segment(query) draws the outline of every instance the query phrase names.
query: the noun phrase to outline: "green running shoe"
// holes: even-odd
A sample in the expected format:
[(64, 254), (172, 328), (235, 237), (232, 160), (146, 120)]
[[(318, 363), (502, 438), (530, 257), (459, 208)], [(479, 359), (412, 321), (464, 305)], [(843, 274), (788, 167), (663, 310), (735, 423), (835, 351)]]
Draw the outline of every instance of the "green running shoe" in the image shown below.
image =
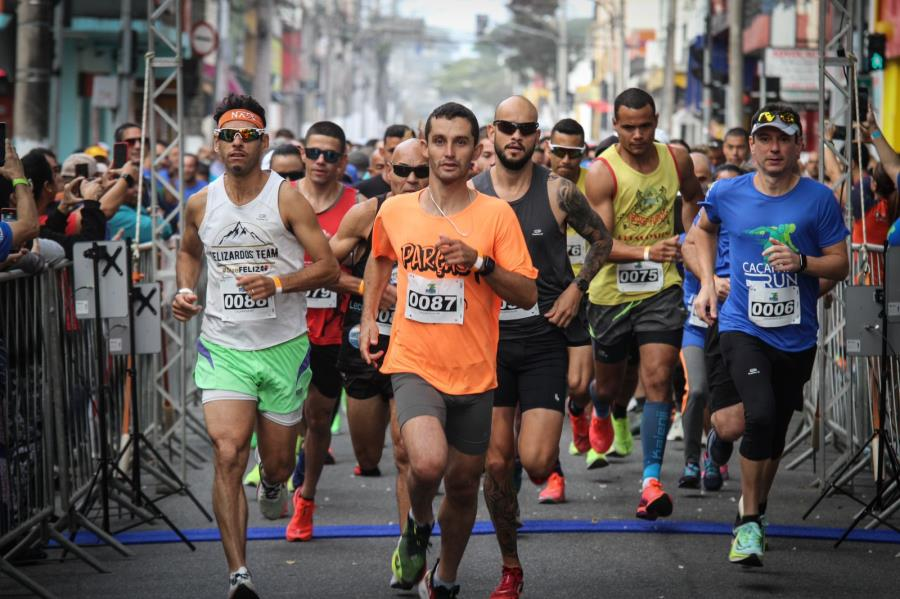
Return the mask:
[(413, 588), (424, 576), (427, 570), (426, 555), (432, 530), (432, 525), (420, 527), (416, 525), (412, 517), (408, 515), (406, 526), (401, 535), (392, 556), (391, 567), (392, 571), (391, 588), (409, 590)]
[(252, 469), (247, 473), (243, 480), (243, 484), (247, 486), (253, 486), (255, 487), (259, 485), (261, 476), (260, 473), (259, 463), (256, 463)]
[(603, 468), (609, 465), (607, 458), (607, 454), (601, 454), (597, 452), (592, 448), (588, 450), (586, 457), (586, 465), (588, 470)]
[(614, 432), (614, 439), (612, 447), (612, 453), (619, 457), (626, 457), (632, 453), (634, 445), (634, 439), (628, 423), (628, 418), (617, 419), (613, 415), (612, 421)]
[(731, 547), (728, 561), (746, 566), (762, 567), (762, 556), (764, 552), (763, 545), (764, 541), (761, 526), (756, 522), (748, 522), (739, 526), (735, 530), (735, 535)]

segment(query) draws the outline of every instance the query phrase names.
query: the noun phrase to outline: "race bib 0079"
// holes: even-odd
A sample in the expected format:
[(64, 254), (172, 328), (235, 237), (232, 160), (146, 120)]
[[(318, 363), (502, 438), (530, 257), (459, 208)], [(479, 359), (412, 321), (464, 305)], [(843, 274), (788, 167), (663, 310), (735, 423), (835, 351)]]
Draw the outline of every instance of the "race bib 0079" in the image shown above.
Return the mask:
[(463, 324), (464, 314), (464, 279), (431, 279), (408, 273), (405, 315), (406, 319), (428, 324)]
[(220, 287), (223, 319), (232, 322), (241, 322), (275, 318), (276, 316), (274, 296), (259, 300), (254, 300), (244, 289), (237, 285), (235, 277), (226, 277), (221, 280)]
[(616, 265), (617, 285), (618, 290), (623, 293), (635, 293), (654, 292), (662, 289), (664, 278), (663, 265), (657, 262), (649, 261), (640, 261), (638, 262), (621, 263)]
[(337, 293), (329, 289), (319, 288), (321, 289), (310, 290), (306, 292), (307, 306), (309, 308), (326, 309), (333, 309), (337, 308)]

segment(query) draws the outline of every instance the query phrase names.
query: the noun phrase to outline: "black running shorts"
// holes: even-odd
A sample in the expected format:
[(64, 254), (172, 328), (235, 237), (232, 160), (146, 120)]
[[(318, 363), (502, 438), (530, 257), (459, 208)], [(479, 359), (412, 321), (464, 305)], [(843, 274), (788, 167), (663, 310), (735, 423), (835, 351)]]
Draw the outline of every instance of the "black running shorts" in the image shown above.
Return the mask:
[(312, 377), (311, 382), (322, 395), (329, 398), (336, 399), (340, 398), (342, 381), (336, 365), (341, 345), (321, 345), (311, 344), (310, 354), (311, 360)]
[(552, 331), (545, 334), (525, 339), (511, 340), (500, 340), (498, 345), (497, 362), (498, 387), (494, 393), (494, 407), (514, 407), (519, 406), (522, 412), (535, 408), (541, 408), (564, 411), (568, 380), (568, 357), (566, 337), (560, 332)]

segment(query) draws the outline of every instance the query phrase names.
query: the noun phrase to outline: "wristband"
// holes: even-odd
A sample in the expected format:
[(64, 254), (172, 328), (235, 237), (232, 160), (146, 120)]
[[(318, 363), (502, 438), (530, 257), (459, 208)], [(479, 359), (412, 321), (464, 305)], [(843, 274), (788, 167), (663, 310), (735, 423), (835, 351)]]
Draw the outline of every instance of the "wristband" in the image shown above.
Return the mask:
[(358, 286), (357, 290), (357, 294), (359, 295), (363, 295), (364, 293), (365, 288), (365, 284), (364, 280), (360, 280), (359, 286)]
[(283, 293), (283, 287), (281, 279), (276, 275), (266, 275), (271, 279), (272, 279), (275, 285), (275, 294), (277, 295)]
[(25, 185), (29, 187), (30, 183), (28, 179), (23, 177), (18, 177), (20, 178), (13, 178), (11, 182), (14, 190), (16, 186), (21, 185)]
[(797, 272), (803, 272), (806, 270), (807, 266), (807, 259), (806, 255), (801, 253), (800, 255), (799, 253), (800, 260), (800, 264)]
[(177, 291), (176, 295), (185, 294), (189, 294), (194, 295), (194, 291), (190, 288), (182, 288)]
[(649, 261), (650, 259), (650, 246), (645, 246), (644, 249), (643, 260), (645, 261)]
[(870, 136), (872, 140), (875, 140), (882, 137), (882, 133), (879, 129), (875, 129), (871, 134)]
[(122, 177), (126, 182), (128, 187), (131, 188), (135, 186), (136, 185), (136, 181), (134, 177), (129, 174), (125, 173), (127, 174), (122, 175)]
[(477, 258), (475, 262), (472, 267), (475, 272), (480, 272), (484, 266), (485, 258), (482, 254), (478, 253)]

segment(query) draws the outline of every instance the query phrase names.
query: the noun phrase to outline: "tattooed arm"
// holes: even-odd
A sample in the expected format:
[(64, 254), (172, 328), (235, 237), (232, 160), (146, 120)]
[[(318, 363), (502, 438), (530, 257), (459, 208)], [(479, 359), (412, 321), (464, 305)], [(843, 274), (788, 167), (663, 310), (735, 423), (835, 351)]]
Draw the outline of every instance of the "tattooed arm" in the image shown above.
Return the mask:
[(584, 291), (578, 286), (586, 287), (606, 261), (612, 248), (613, 241), (601, 218), (589, 205), (586, 198), (571, 181), (552, 174), (548, 184), (551, 198), (555, 198), (556, 204), (554, 212), (561, 212), (564, 226), (569, 225), (590, 244), (583, 266), (578, 276), (557, 299), (550, 311), (545, 314), (552, 324), (565, 328), (577, 314)]

